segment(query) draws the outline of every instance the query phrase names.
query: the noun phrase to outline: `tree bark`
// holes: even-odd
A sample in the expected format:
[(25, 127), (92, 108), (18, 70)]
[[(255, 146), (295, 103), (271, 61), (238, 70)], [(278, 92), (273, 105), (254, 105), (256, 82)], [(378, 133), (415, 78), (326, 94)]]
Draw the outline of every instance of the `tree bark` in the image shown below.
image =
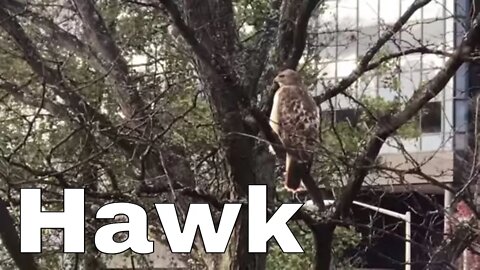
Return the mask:
[(17, 266), (21, 270), (34, 270), (38, 269), (37, 265), (34, 260), (32, 254), (20, 252), (20, 240), (19, 236), (15, 227), (15, 222), (8, 210), (7, 205), (0, 197), (0, 235), (2, 240), (2, 244), (4, 245)]
[(329, 270), (331, 266), (332, 245), (333, 235), (335, 228), (334, 224), (325, 223), (322, 223), (311, 226), (311, 230), (314, 237), (315, 249), (315, 270)]

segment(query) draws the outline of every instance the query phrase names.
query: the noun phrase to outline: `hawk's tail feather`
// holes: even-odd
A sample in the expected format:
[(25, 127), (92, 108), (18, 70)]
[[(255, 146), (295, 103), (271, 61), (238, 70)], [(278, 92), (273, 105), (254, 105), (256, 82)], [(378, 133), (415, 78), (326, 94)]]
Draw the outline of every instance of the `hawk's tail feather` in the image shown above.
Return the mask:
[(285, 184), (285, 188), (290, 191), (295, 192), (301, 190), (301, 183), (304, 176), (305, 175), (309, 173), (310, 169), (310, 163), (299, 162), (294, 159), (293, 159), (291, 160), (290, 160), (288, 168), (286, 168)]

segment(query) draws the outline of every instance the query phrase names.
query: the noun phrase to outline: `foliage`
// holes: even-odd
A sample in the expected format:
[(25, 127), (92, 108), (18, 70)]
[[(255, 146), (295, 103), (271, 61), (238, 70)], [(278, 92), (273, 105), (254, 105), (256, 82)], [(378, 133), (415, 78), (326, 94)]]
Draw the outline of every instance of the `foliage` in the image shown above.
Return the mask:
[[(297, 270), (312, 269), (314, 264), (314, 249), (313, 251), (314, 241), (311, 232), (307, 230), (298, 224), (291, 224), (290, 227), (294, 233), (304, 250), (304, 253), (300, 254), (292, 254), (284, 253), (275, 242), (271, 245), (269, 254), (267, 260), (267, 270), (273, 270), (288, 269)], [(334, 259), (334, 264), (342, 269), (352, 269), (350, 268), (361, 266), (361, 261), (357, 259), (353, 260), (349, 256), (349, 251), (357, 246), (361, 241), (361, 235), (355, 231), (354, 227), (338, 227), (335, 232), (335, 238), (332, 251)]]

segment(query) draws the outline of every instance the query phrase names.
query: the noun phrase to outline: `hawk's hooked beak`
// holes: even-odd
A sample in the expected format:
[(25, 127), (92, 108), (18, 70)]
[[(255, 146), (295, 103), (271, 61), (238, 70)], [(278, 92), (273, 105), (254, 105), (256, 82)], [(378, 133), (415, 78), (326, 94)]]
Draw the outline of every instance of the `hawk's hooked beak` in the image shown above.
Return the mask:
[(273, 81), (275, 83), (279, 84), (279, 78), (280, 77), (276, 76)]

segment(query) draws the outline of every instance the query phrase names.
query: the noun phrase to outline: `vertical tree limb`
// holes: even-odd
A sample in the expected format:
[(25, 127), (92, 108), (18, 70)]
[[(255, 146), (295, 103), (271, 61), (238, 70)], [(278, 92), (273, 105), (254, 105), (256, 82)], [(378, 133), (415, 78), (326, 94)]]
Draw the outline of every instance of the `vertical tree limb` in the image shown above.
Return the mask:
[(7, 204), (0, 198), (0, 234), (2, 242), (17, 266), (21, 270), (34, 270), (38, 269), (37, 265), (34, 260), (32, 254), (20, 252), (20, 240), (19, 236), (15, 227), (15, 222), (11, 216), (7, 208)]

